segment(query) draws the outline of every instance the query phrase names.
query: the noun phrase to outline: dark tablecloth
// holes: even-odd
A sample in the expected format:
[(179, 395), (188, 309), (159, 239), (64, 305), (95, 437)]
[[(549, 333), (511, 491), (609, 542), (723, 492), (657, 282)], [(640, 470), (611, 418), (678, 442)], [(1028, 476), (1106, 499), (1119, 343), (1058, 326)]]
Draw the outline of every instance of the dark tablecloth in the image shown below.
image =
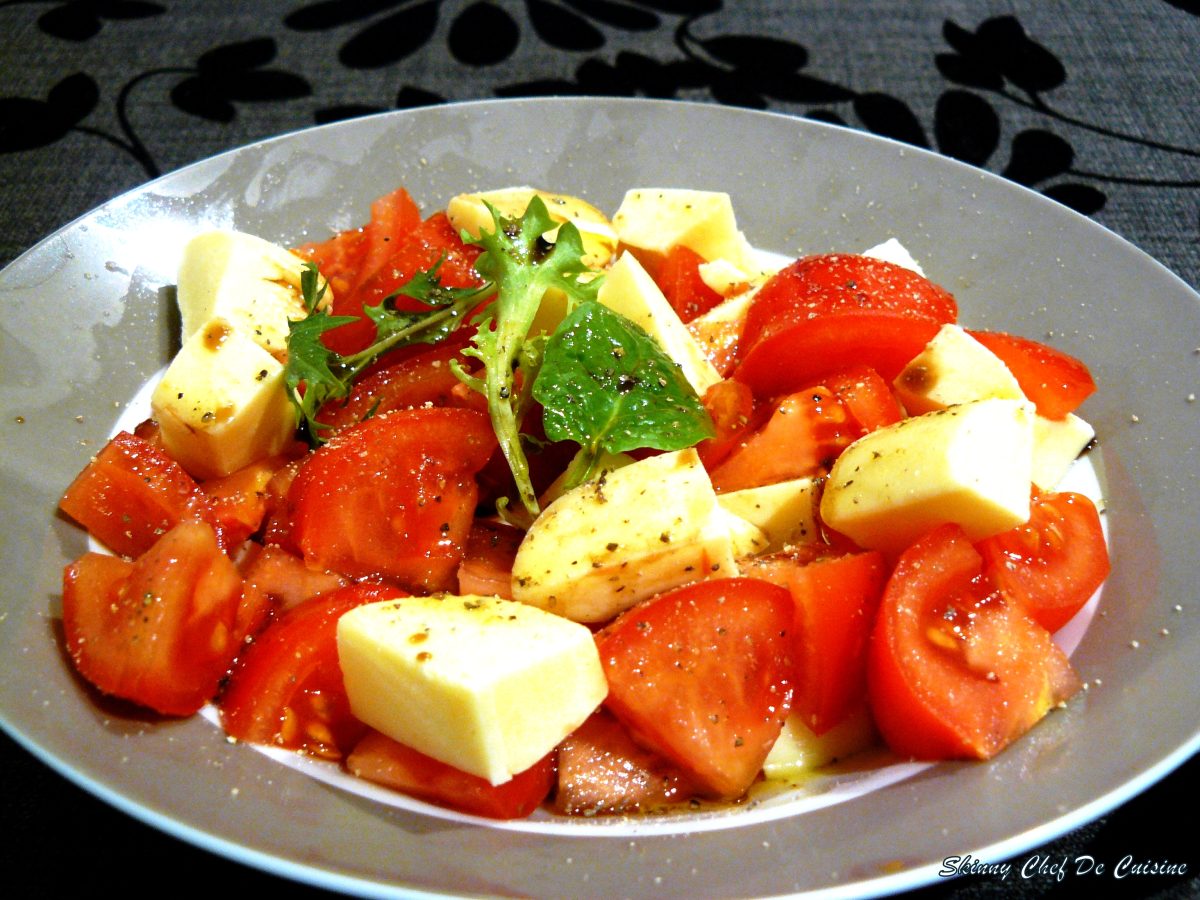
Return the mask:
[[(0, 265), (97, 204), (164, 172), (248, 142), (320, 123), (375, 111), (479, 98), (573, 94), (669, 97), (762, 108), (832, 121), (928, 147), (1023, 183), (1093, 218), (1139, 246), (1196, 287), (1200, 279), (1200, 4), (1192, 0), (1124, 2), (902, 2), (735, 2), (731, 0), (309, 0), (254, 2), (107, 0), (6, 0), (0, 11)], [(3, 859), (10, 884), (65, 892), (115, 890), (135, 897), (172, 890), (319, 893), (228, 862), (154, 831), (67, 783), (3, 736)], [(1200, 860), (1187, 821), (1197, 796), (1195, 759), (1142, 795), (1087, 826), (1013, 860), (1017, 867), (1036, 853), (1054, 861), (1090, 856), (1114, 865), (1124, 856), (1187, 865), (1187, 875), (1105, 880), (1104, 891), (1125, 896), (1198, 897)], [(969, 876), (921, 891), (926, 897), (1057, 896), (1097, 889), (1074, 879)]]

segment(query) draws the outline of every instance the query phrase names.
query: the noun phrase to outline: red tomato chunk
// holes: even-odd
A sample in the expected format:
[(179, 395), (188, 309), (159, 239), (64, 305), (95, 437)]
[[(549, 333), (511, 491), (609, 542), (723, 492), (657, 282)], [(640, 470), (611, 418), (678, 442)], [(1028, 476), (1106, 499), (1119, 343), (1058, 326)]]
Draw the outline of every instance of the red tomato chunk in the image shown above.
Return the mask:
[(172, 529), (134, 562), (89, 552), (68, 567), (64, 576), (63, 617), (68, 651), (79, 672), (100, 690), (168, 715), (191, 715), (212, 698), (247, 636), (260, 624), (267, 611), (261, 594), (244, 590), (242, 578), (231, 560), (220, 550), (211, 526), (201, 522), (184, 522)]
[(872, 638), (868, 668), (870, 705), (881, 734), (896, 753), (920, 759), (990, 758), (1037, 723), (1049, 710), (1075, 693), (1080, 683), (1064, 653), (1053, 642), (1048, 632), (1027, 616), (1020, 605), (992, 587), (984, 576), (983, 560), (957, 525), (946, 525), (928, 534), (902, 555), (886, 587)]
[(542, 804), (552, 790), (555, 779), (554, 754), (549, 754), (533, 766), (500, 785), (492, 785), (486, 780), (443, 763), (371, 730), (358, 744), (347, 760), (347, 768), (355, 775), (442, 806), (489, 818), (504, 820), (527, 817)]
[(739, 798), (756, 779), (766, 756), (780, 732), (790, 705), (790, 631), (794, 614), (792, 599), (786, 590), (763, 581), (739, 578), (700, 582), (659, 595), (626, 612), (597, 635), (597, 642), (610, 690), (605, 705), (639, 740), (688, 773), (704, 795), (725, 799)]
[(121, 432), (110, 440), (69, 486), (60, 503), (61, 510), (79, 523), (94, 537), (115, 553), (134, 558), (146, 551), (166, 532), (203, 503), (195, 480), (161, 448), (128, 432)]
[(308, 457), (296, 475), (288, 494), (292, 513), (292, 537), (309, 565), (353, 577), (384, 577), (415, 591), (453, 590), (479, 493), (473, 476), (486, 464), (497, 444), (487, 417), (467, 409), (419, 409), (388, 412), (342, 431)]
[(341, 614), (362, 604), (404, 597), (404, 592), (394, 587), (364, 583), (348, 586), (311, 599), (286, 612), (264, 630), (239, 659), (220, 702), (222, 725), (229, 735), (246, 741), (304, 751), (328, 759), (343, 759), (367, 728), (352, 715), (337, 656), (336, 627)]

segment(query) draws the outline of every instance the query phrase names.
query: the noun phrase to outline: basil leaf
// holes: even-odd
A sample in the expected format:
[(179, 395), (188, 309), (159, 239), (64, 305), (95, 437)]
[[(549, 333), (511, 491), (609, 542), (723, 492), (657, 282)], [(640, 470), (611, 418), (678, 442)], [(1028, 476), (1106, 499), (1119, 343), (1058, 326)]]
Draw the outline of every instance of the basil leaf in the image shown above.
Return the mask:
[(543, 407), (543, 425), (550, 440), (576, 440), (586, 455), (595, 458), (603, 451), (618, 453), (639, 449), (680, 450), (714, 435), (712, 420), (679, 367), (650, 335), (631, 321), (593, 299), (579, 304), (549, 339), (532, 395)]

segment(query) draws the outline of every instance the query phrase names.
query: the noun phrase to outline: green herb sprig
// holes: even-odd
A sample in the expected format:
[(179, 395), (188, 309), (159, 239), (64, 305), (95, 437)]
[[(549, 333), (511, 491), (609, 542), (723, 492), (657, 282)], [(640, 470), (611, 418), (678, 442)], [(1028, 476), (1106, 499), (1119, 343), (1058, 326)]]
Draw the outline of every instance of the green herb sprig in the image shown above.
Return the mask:
[[(296, 412), (299, 430), (314, 447), (320, 444), (327, 426), (316, 419), (324, 403), (347, 397), (354, 382), (363, 371), (387, 351), (409, 344), (420, 343), (437, 344), (459, 328), (469, 312), (480, 304), (492, 289), (490, 285), (470, 288), (452, 288), (442, 285), (437, 276), (440, 260), (430, 270), (420, 273), (398, 291), (376, 305), (363, 308), (376, 327), (376, 339), (367, 347), (353, 354), (343, 355), (327, 347), (322, 338), (325, 333), (344, 324), (356, 321), (358, 317), (332, 315), (322, 304), (327, 289), (314, 263), (307, 262), (301, 276), (301, 290), (308, 316), (289, 323), (284, 381)], [(409, 296), (424, 303), (430, 309), (413, 312), (396, 309), (394, 302), (397, 295)]]
[[(541, 511), (531, 482), (521, 425), (533, 402), (541, 403), (546, 436), (553, 441), (573, 440), (581, 446), (568, 472), (569, 487), (589, 479), (603, 454), (647, 448), (663, 450), (683, 449), (713, 434), (711, 419), (678, 365), (644, 329), (598, 302), (603, 276), (583, 263), (583, 241), (575, 224), (554, 221), (541, 198), (535, 195), (521, 217), (506, 217), (488, 203), (494, 228), (475, 237), (463, 232), (462, 239), (483, 249), (474, 266), (485, 282), (478, 288), (443, 287), (437, 276), (438, 265), (417, 275), (396, 293), (419, 300), (429, 309), (411, 313), (395, 309), (394, 296), (364, 311), (376, 326), (376, 340), (363, 351), (344, 357), (323, 344), (323, 334), (355, 318), (332, 315), (320, 305), (325, 291), (314, 264), (308, 264), (301, 280), (308, 317), (290, 324), (285, 380), (302, 430), (315, 446), (324, 427), (315, 419), (323, 403), (346, 397), (359, 374), (385, 351), (408, 343), (438, 343), (458, 328), (470, 311), (491, 298), (472, 322), (478, 328), (462, 355), (482, 362), (482, 370), (473, 375), (457, 359), (450, 364), (458, 378), (486, 397), (492, 425), (513, 477), (524, 512), (510, 517), (527, 520)], [(564, 310), (564, 318), (550, 335), (530, 332), (549, 297)], [(554, 241), (545, 237), (557, 228)]]

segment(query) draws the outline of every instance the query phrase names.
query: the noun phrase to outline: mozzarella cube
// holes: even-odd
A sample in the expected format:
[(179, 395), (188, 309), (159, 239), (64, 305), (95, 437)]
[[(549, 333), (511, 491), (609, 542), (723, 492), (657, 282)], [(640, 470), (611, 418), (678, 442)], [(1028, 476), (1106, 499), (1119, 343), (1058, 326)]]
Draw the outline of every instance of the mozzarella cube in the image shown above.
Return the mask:
[(682, 374), (701, 397), (709, 387), (722, 379), (695, 338), (673, 309), (657, 285), (636, 258), (625, 252), (607, 273), (598, 293), (599, 301), (643, 328), (681, 368)]
[(866, 548), (898, 553), (937, 525), (953, 522), (961, 526), (973, 541), (1013, 528), (1028, 519), (1032, 470), (1034, 408), (1026, 400), (984, 399), (928, 413), (874, 431), (851, 444), (837, 460), (826, 481), (819, 513), (826, 524)]
[(646, 268), (655, 272), (673, 246), (684, 245), (708, 261), (723, 259), (745, 272), (756, 272), (756, 255), (743, 234), (738, 230), (730, 196), (726, 193), (681, 189), (649, 188), (628, 191), (611, 221), (622, 245), (635, 253)]
[(958, 325), (946, 323), (924, 349), (901, 372), (894, 381), (896, 394), (910, 415), (916, 415), (958, 404), (987, 398), (1026, 399), (1015, 378), (1002, 360)]
[(289, 251), (254, 235), (229, 231), (210, 231), (196, 236), (186, 245), (178, 276), (177, 297), (182, 323), (182, 336), (185, 341), (213, 318), (223, 319), (281, 361), (285, 360), (289, 320), (305, 318), (307, 311), (301, 291), (302, 259)]
[(608, 690), (592, 633), (584, 626), (519, 603), (495, 597), (436, 595), (370, 603), (343, 614), (337, 625), (338, 656), (351, 709), (357, 718), (393, 739), (456, 768), (500, 785), (537, 763), (599, 707)]
[[(533, 196), (541, 196), (552, 219), (558, 222), (573, 222), (579, 231), (584, 249), (583, 263), (594, 268), (602, 268), (608, 264), (616, 253), (618, 238), (608, 217), (594, 206), (577, 197), (547, 192), (527, 186), (520, 186), (478, 193), (460, 194), (451, 199), (447, 206), (447, 217), (455, 228), (476, 238), (483, 232), (492, 232), (495, 227), (493, 217), (486, 204), (490, 204), (505, 217), (518, 218), (524, 213)], [(551, 241), (557, 233), (556, 228), (545, 236)]]
[(818, 482), (811, 478), (799, 478), (766, 485), (718, 494), (717, 499), (721, 507), (758, 527), (766, 535), (767, 545), (763, 552), (777, 551), (788, 545), (814, 542), (820, 539), (820, 526), (816, 516), (820, 493)]
[(893, 237), (864, 251), (862, 255), (867, 256), (887, 262), (906, 268), (924, 277), (925, 273), (922, 268), (904, 245), (897, 238)]
[(152, 416), (157, 420), (165, 449), (194, 477), (201, 479), (224, 476), (260, 459), (281, 452), (295, 434), (296, 418), (287, 394), (280, 361), (224, 319), (212, 319), (186, 341), (151, 396)]
[(768, 539), (766, 533), (755, 524), (729, 510), (719, 502), (714, 512), (714, 525), (728, 532), (730, 541), (732, 554), (736, 559), (764, 553), (768, 548)]
[(517, 551), (512, 572), (513, 598), (580, 622), (604, 622), (640, 601), (665, 590), (708, 577), (731, 577), (737, 574), (735, 543), (730, 521), (719, 512), (716, 495), (694, 448), (647, 457), (561, 494), (533, 523)]
[(1065, 418), (1056, 420), (1039, 415), (1035, 419), (1032, 481), (1041, 491), (1051, 491), (1065, 475), (1072, 464), (1095, 437), (1094, 429), (1088, 422), (1073, 414), (1068, 414)]
[(801, 716), (793, 711), (786, 720), (782, 732), (764, 762), (763, 773), (768, 780), (783, 781), (800, 779), (823, 767), (868, 749), (876, 744), (877, 734), (869, 710), (864, 704), (827, 732), (818, 736), (803, 722)]
[(706, 286), (725, 299), (742, 293), (765, 282), (767, 275), (761, 272), (748, 272), (724, 259), (719, 259), (702, 263), (698, 266), (698, 273), (701, 280)]

